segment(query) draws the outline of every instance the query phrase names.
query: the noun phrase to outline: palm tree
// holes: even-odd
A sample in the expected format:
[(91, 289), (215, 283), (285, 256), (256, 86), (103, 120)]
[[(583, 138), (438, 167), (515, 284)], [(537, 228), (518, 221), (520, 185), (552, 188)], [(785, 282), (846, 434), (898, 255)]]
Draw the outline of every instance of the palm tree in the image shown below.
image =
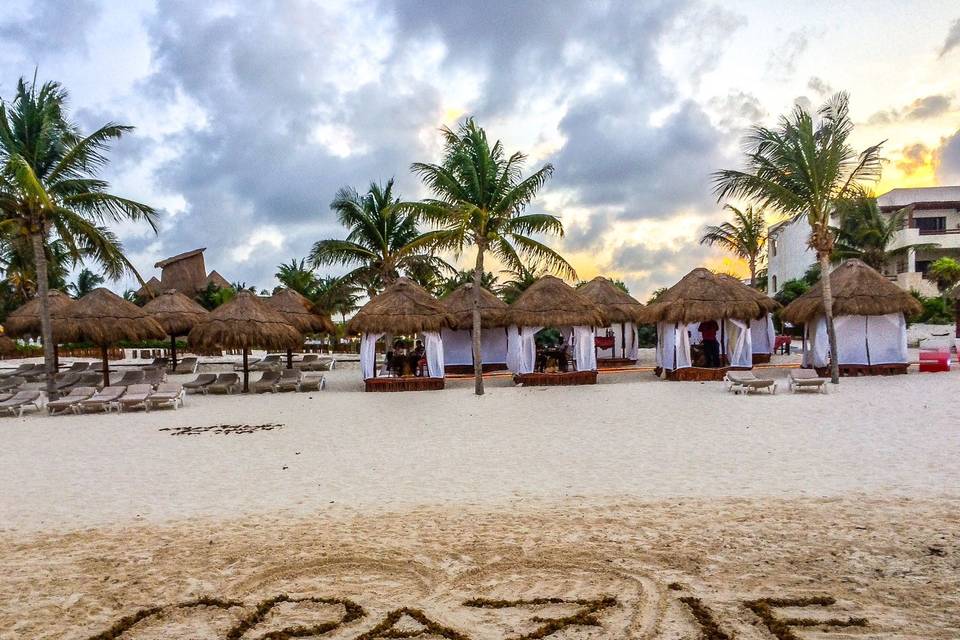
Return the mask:
[(929, 265), (928, 274), (935, 279), (941, 291), (946, 292), (960, 281), (960, 262), (953, 258), (947, 257), (941, 257)]
[(531, 286), (541, 277), (550, 271), (538, 265), (528, 265), (521, 264), (512, 269), (501, 271), (505, 279), (499, 289), (500, 297), (508, 304), (512, 304), (520, 295), (524, 291)]
[[(467, 270), (460, 270), (440, 283), (437, 293), (438, 297), (442, 297), (449, 294), (458, 289), (465, 284), (473, 282), (473, 269)], [(495, 293), (498, 289), (498, 279), (494, 273), (488, 271), (483, 274), (481, 281), (481, 286), (490, 291)]]
[(331, 205), (341, 224), (349, 230), (346, 240), (332, 239), (318, 241), (314, 244), (308, 259), (315, 268), (324, 265), (359, 265), (341, 279), (362, 287), (370, 298), (401, 276), (415, 270), (452, 271), (451, 267), (441, 259), (432, 255), (423, 244), (422, 235), (418, 229), (416, 216), (398, 207), (400, 200), (393, 195), (393, 178), (384, 185), (371, 183), (367, 193), (362, 195), (349, 186), (339, 189)]
[(103, 284), (105, 280), (103, 276), (88, 269), (84, 268), (79, 273), (75, 282), (67, 286), (67, 290), (74, 298), (79, 299), (96, 288)]
[(48, 297), (48, 268), (47, 249), (52, 241), (60, 240), (75, 260), (89, 254), (105, 266), (110, 277), (117, 278), (128, 269), (136, 273), (123, 255), (116, 237), (102, 226), (109, 221), (145, 221), (155, 229), (155, 211), (149, 206), (108, 193), (109, 184), (96, 176), (109, 161), (105, 154), (110, 143), (131, 131), (133, 127), (108, 123), (85, 137), (65, 114), (66, 91), (56, 82), (48, 82), (38, 88), (35, 80), (29, 86), (21, 77), (13, 101), (0, 104), (0, 228), (31, 244), (41, 308), (42, 337), (49, 395), (54, 398), (54, 351)]
[(278, 270), (275, 276), (283, 286), (295, 291), (311, 300), (314, 297), (318, 281), (314, 271), (306, 266), (306, 260), (302, 259), (298, 262), (295, 258), (291, 258), (290, 264), (281, 263), (277, 268)]
[(935, 243), (921, 243), (899, 247), (895, 249), (887, 249), (896, 239), (897, 233), (905, 227), (909, 208), (905, 208), (889, 214), (881, 212), (874, 197), (865, 195), (846, 200), (837, 204), (838, 226), (834, 229), (835, 241), (832, 258), (834, 262), (852, 258), (857, 258), (878, 271), (882, 271), (885, 265), (892, 259), (917, 250), (933, 248), (939, 246)]
[(840, 92), (819, 108), (816, 117), (798, 105), (791, 113), (780, 118), (775, 129), (755, 125), (746, 138), (746, 171), (722, 170), (714, 173), (715, 193), (719, 200), (730, 198), (752, 199), (764, 207), (778, 210), (797, 219), (806, 218), (811, 230), (808, 244), (815, 251), (822, 270), (824, 308), (831, 355), (831, 378), (833, 383), (839, 383), (839, 373), (829, 268), (834, 246), (834, 236), (830, 225), (832, 216), (837, 212), (838, 204), (851, 197), (862, 195), (864, 182), (878, 180), (881, 172), (880, 142), (857, 153), (848, 142), (854, 126), (849, 114), (849, 96)]
[(445, 152), (440, 164), (414, 163), (411, 167), (435, 196), (420, 203), (408, 203), (408, 209), (437, 227), (427, 241), (435, 248), (460, 253), (468, 246), (475, 247), (477, 253), (474, 272), (473, 353), (476, 395), (483, 395), (480, 331), (481, 331), (480, 300), (485, 254), (489, 251), (508, 268), (519, 268), (523, 258), (537, 261), (572, 278), (576, 277), (574, 269), (555, 251), (532, 237), (536, 234), (563, 235), (562, 223), (557, 217), (547, 214), (523, 214), (526, 208), (553, 173), (553, 165), (547, 164), (526, 178), (521, 177), (526, 156), (519, 152), (507, 157), (499, 140), (490, 146), (484, 130), (470, 117), (455, 132), (446, 127), (441, 129), (445, 140)]
[(747, 261), (750, 274), (751, 287), (756, 287), (758, 265), (762, 260), (768, 236), (764, 212), (750, 205), (742, 210), (728, 204), (723, 207), (733, 213), (733, 222), (725, 222), (718, 226), (707, 226), (705, 232), (700, 240), (700, 245), (717, 245), (729, 251), (738, 257)]
[(346, 323), (346, 314), (350, 313), (357, 308), (360, 297), (358, 288), (347, 281), (331, 276), (327, 276), (317, 279), (313, 300), (318, 309), (332, 316), (339, 315), (342, 323)]

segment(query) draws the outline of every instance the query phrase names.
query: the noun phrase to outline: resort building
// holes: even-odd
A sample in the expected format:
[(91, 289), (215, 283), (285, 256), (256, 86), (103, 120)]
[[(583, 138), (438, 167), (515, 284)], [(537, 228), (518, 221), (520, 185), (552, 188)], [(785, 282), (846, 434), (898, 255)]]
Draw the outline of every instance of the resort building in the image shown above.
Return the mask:
[[(881, 211), (889, 214), (907, 208), (906, 226), (899, 231), (889, 249), (913, 245), (930, 244), (938, 246), (910, 251), (885, 265), (881, 273), (906, 290), (916, 290), (926, 295), (937, 295), (936, 284), (926, 278), (930, 263), (944, 256), (960, 259), (960, 186), (937, 187), (894, 189), (878, 197), (878, 205)], [(773, 295), (780, 291), (787, 281), (800, 278), (816, 261), (816, 255), (807, 245), (809, 229), (805, 220), (782, 222), (769, 228), (768, 253), (768, 294)]]
[(206, 248), (198, 248), (157, 262), (154, 267), (162, 270), (160, 280), (153, 276), (137, 293), (138, 296), (148, 298), (155, 297), (168, 290), (176, 290), (189, 296), (193, 295), (207, 288), (210, 283), (222, 288), (231, 287), (230, 283), (220, 274), (216, 271), (206, 272), (203, 253)]

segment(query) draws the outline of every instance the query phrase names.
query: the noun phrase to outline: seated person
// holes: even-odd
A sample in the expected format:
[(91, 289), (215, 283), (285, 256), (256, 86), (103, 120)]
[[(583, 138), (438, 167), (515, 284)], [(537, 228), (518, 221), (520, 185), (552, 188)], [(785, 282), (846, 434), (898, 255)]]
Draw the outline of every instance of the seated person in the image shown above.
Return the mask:
[(417, 339), (415, 348), (413, 353), (416, 358), (416, 375), (421, 377), (424, 376), (427, 369), (427, 362), (425, 354), (425, 348), (423, 342)]

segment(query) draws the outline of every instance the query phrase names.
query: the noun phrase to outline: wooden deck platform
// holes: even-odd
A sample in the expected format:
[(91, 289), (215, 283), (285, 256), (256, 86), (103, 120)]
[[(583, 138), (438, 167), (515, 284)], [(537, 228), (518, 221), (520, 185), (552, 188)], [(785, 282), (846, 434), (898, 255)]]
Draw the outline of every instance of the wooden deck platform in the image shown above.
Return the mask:
[[(898, 364), (864, 365), (839, 364), (839, 369), (840, 375), (844, 377), (874, 376), (879, 375), (883, 376), (890, 375), (903, 375), (908, 373), (909, 364), (905, 363)], [(817, 375), (824, 377), (830, 377), (830, 366), (825, 367), (816, 367)]]
[[(747, 371), (751, 369), (747, 367), (724, 367), (716, 368), (688, 367), (675, 370), (667, 370), (666, 379), (672, 381), (722, 381), (725, 375), (729, 371)], [(663, 371), (659, 368), (654, 370), (655, 374), (660, 376)]]
[(752, 353), (752, 364), (768, 364), (771, 360), (771, 354)]
[(440, 378), (406, 376), (402, 377), (382, 377), (372, 378), (365, 380), (365, 392), (390, 392), (421, 391), (440, 390), (444, 389), (444, 379)]
[[(446, 365), (444, 368), (446, 374), (458, 375), (473, 374), (474, 372), (473, 364), (467, 365)], [(507, 367), (505, 363), (483, 363), (483, 373), (487, 373), (507, 370)]]
[(597, 383), (597, 371), (574, 371), (576, 372), (558, 373), (539, 373), (519, 374), (514, 376), (514, 383), (526, 386), (560, 386), (591, 385)]
[(637, 361), (635, 359), (621, 358), (597, 358), (597, 365), (598, 369), (611, 369), (627, 367), (636, 365)]

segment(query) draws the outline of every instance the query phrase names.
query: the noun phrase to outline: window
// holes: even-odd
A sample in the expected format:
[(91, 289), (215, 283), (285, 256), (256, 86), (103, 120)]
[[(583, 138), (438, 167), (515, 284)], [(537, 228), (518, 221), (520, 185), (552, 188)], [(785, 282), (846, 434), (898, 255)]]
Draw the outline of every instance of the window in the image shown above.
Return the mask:
[(771, 255), (774, 257), (778, 256), (777, 255), (777, 243), (775, 239), (770, 239)]
[(774, 293), (778, 292), (777, 281), (777, 276), (773, 274), (772, 279), (772, 283), (773, 291)]
[(925, 275), (929, 269), (930, 265), (932, 261), (928, 260), (915, 260), (915, 272)]
[(923, 233), (932, 233), (943, 232), (946, 228), (946, 217), (921, 217), (913, 219), (914, 227), (918, 229)]

